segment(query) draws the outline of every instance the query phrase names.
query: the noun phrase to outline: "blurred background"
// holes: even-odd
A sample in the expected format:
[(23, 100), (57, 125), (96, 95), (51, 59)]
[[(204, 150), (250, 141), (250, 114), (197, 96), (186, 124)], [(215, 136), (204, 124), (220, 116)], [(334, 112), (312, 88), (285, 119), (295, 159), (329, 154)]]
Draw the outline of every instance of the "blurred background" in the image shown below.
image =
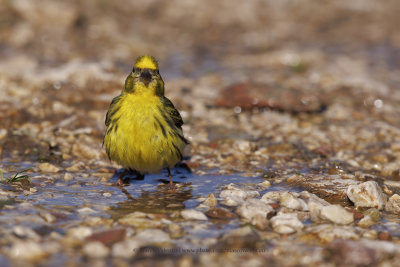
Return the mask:
[[(21, 131), (28, 130), (28, 146), (37, 147), (37, 133), (53, 127), (73, 130), (88, 127), (99, 151), (104, 129), (104, 117), (111, 99), (119, 94), (137, 56), (150, 53), (159, 60), (161, 73), (166, 83), (166, 95), (174, 101), (186, 123), (186, 132), (195, 144), (214, 133), (205, 133), (200, 137), (197, 130), (189, 127), (204, 128), (216, 120), (215, 124), (223, 124), (227, 121), (219, 115), (215, 116), (208, 108), (217, 107), (229, 108), (236, 113), (256, 107), (268, 108), (290, 113), (327, 111), (326, 116), (335, 119), (348, 118), (351, 113), (356, 120), (360, 110), (367, 110), (367, 117), (374, 116), (395, 125), (400, 125), (397, 106), (400, 96), (400, 91), (396, 90), (400, 81), (399, 65), (400, 61), (400, 16), (400, 4), (395, 0), (381, 2), (365, 0), (347, 1), (275, 1), (271, 0), (237, 1), (190, 1), (184, 0), (162, 1), (108, 1), (104, 0), (68, 1), (0, 0), (0, 140), (9, 135), (2, 148), (4, 156), (11, 155), (14, 149), (25, 155), (25, 147), (17, 148), (22, 135), (8, 129), (24, 126)], [(38, 138), (48, 143), (51, 136), (45, 135)]]
[[(71, 261), (70, 267), (86, 262), (87, 257), (125, 256), (127, 267), (135, 253), (123, 240), (136, 242), (143, 229), (150, 244), (160, 242), (182, 246), (271, 248), (267, 254), (258, 255), (259, 265), (254, 263), (256, 254), (246, 254), (238, 261), (239, 254), (203, 255), (201, 263), (206, 266), (244, 263), (249, 266), (263, 266), (267, 260), (278, 266), (294, 266), (302, 262), (317, 266), (330, 261), (338, 265), (371, 266), (382, 258), (377, 249), (396, 250), (388, 245), (371, 245), (361, 251), (358, 244), (345, 246), (338, 242), (327, 255), (321, 248), (335, 238), (356, 239), (363, 237), (399, 242), (399, 207), (393, 217), (385, 217), (363, 233), (357, 222), (342, 229), (335, 221), (322, 231), (301, 212), (299, 216), (307, 230), (291, 235), (274, 234), (266, 217), (258, 224), (236, 215), (236, 207), (224, 208), (222, 214), (202, 216), (208, 221), (195, 221), (179, 215), (181, 210), (194, 208), (210, 194), (216, 205), (221, 205), (219, 190), (245, 184), (264, 193), (268, 190), (281, 192), (301, 190), (316, 194), (330, 203), (338, 203), (354, 210), (346, 195), (347, 185), (370, 179), (378, 181), (387, 195), (400, 194), (400, 89), (400, 0), (314, 0), (223, 0), (117, 1), (97, 0), (0, 0), (0, 169), (8, 180), (1, 183), (0, 202), (0, 234), (3, 238), (0, 252), (8, 257), (33, 261), (51, 256), (49, 266)], [(148, 175), (143, 181), (132, 180), (130, 185), (123, 188), (110, 186), (118, 174), (119, 166), (109, 161), (102, 147), (105, 114), (113, 97), (119, 94), (136, 58), (148, 53), (159, 60), (160, 72), (166, 84), (166, 95), (180, 111), (185, 123), (182, 130), (191, 143), (185, 151), (185, 163), (173, 169), (174, 179), (180, 186), (175, 194), (170, 194), (160, 183), (168, 178), (166, 173)], [(102, 246), (87, 246), (84, 239), (93, 233), (116, 227), (123, 228), (115, 240)], [(223, 239), (224, 234), (242, 229), (243, 224), (252, 231), (239, 232), (243, 238)], [(23, 181), (10, 181), (26, 168)], [(398, 253), (389, 252), (392, 262), (398, 262)], [(4, 256), (0, 256), (0, 266), (8, 266)], [(122, 217), (141, 210), (139, 217)], [(276, 203), (273, 214), (280, 213), (281, 205)], [(345, 253), (354, 264), (346, 264)], [(382, 238), (376, 231), (387, 233)], [(191, 266), (183, 260), (181, 266)]]
[[(71, 62), (93, 62), (128, 73), (136, 57), (144, 53), (152, 54), (160, 60), (164, 76), (171, 78), (177, 76), (191, 77), (214, 71), (233, 79), (250, 79), (253, 69), (260, 69), (264, 72), (279, 71), (280, 65), (270, 62), (276, 60), (283, 65), (298, 64), (301, 60), (310, 65), (308, 71), (318, 70), (327, 59), (340, 63), (337, 57), (356, 68), (371, 68), (371, 74), (382, 68), (392, 70), (398, 66), (399, 58), (400, 34), (398, 30), (400, 5), (397, 0), (389, 0), (384, 3), (366, 0), (346, 1), (289, 1), (265, 0), (243, 1), (190, 1), (184, 0), (162, 1), (112, 1), (100, 0), (78, 1), (53, 1), (1, 0), (0, 5), (0, 43), (1, 71), (21, 77), (36, 74), (45, 69), (69, 65), (73, 72), (75, 67)], [(236, 73), (236, 69), (249, 70), (246, 75)]]

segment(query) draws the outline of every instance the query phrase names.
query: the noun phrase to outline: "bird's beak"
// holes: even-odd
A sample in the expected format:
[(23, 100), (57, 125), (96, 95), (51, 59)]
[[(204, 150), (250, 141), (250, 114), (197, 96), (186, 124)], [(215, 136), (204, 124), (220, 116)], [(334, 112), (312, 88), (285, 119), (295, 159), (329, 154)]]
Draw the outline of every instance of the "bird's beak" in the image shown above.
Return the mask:
[(148, 69), (144, 69), (144, 71), (143, 69), (140, 76), (140, 80), (147, 86), (150, 82), (152, 78), (152, 76)]

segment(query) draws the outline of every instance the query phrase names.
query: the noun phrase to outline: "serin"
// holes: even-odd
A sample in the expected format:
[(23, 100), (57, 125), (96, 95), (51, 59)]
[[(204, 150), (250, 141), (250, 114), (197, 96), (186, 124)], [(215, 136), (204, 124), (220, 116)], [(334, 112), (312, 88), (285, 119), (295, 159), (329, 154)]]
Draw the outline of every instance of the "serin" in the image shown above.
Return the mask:
[[(172, 177), (170, 170), (176, 163), (182, 160), (183, 149), (188, 142), (183, 135), (182, 128), (183, 121), (180, 114), (169, 99), (164, 96), (164, 83), (162, 78), (159, 73), (158, 64), (154, 57), (145, 55), (137, 58), (132, 71), (126, 79), (124, 87), (120, 95), (113, 99), (108, 110), (105, 121), (106, 130), (103, 142), (109, 159), (118, 163), (128, 170), (134, 170), (142, 174), (159, 172), (162, 168), (167, 168), (170, 181), (170, 187), (173, 188)], [(122, 185), (123, 181), (121, 175), (115, 184)]]

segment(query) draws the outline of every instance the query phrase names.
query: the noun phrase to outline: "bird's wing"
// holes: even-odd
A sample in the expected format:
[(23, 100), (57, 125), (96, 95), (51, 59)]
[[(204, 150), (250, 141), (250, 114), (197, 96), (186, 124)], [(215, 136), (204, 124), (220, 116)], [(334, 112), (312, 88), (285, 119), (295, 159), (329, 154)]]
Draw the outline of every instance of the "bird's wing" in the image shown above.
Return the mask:
[(175, 108), (173, 104), (167, 97), (164, 96), (160, 98), (167, 113), (173, 121), (176, 127), (181, 128), (182, 124), (183, 126), (183, 121), (181, 116), (177, 109)]
[(108, 127), (111, 121), (113, 116), (119, 109), (116, 105), (117, 104), (121, 97), (121, 95), (118, 96), (114, 98), (113, 99), (107, 112), (105, 122), (106, 127)]

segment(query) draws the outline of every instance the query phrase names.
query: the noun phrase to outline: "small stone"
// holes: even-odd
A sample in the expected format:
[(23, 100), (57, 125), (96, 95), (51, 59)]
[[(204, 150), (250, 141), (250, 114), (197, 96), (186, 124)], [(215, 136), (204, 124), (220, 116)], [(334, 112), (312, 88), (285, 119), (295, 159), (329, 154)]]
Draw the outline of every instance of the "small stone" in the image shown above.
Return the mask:
[(206, 215), (211, 218), (218, 219), (232, 219), (237, 217), (236, 214), (233, 213), (227, 209), (218, 207), (216, 208), (210, 209), (210, 210), (206, 212)]
[(203, 213), (199, 211), (192, 209), (181, 210), (181, 215), (184, 219), (189, 220), (208, 220), (207, 216)]
[(273, 228), (275, 232), (282, 234), (290, 234), (300, 230), (304, 227), (303, 223), (299, 220), (296, 213), (285, 213), (279, 212), (276, 216), (272, 217), (270, 221)]
[(95, 233), (91, 235), (86, 238), (87, 241), (98, 241), (102, 243), (107, 246), (115, 243), (120, 241), (124, 239), (126, 232), (124, 228), (120, 228), (122, 229), (113, 229)]
[(363, 238), (372, 239), (378, 239), (378, 232), (375, 230), (366, 230), (362, 235)]
[(389, 199), (385, 206), (385, 210), (388, 212), (395, 214), (400, 214), (400, 196), (397, 194), (393, 194)]
[(116, 243), (112, 246), (112, 256), (120, 258), (129, 259), (136, 255), (137, 252), (140, 247), (143, 243), (142, 241), (135, 239), (129, 239), (124, 241)]
[(52, 223), (56, 221), (56, 217), (50, 213), (48, 212), (42, 212), (38, 214), (40, 215), (39, 216), (43, 218), (43, 220), (49, 223)]
[(264, 188), (269, 188), (271, 186), (271, 182), (267, 180), (266, 180), (262, 182), (257, 185), (260, 186)]
[(310, 219), (314, 222), (316, 222), (320, 220), (320, 216), (321, 210), (323, 207), (331, 205), (331, 204), (315, 195), (316, 194), (309, 193), (308, 191), (304, 191), (301, 193), (301, 197), (305, 198), (310, 212)]
[(72, 148), (72, 154), (77, 157), (79, 158), (94, 159), (100, 159), (101, 154), (100, 149), (95, 149), (89, 146), (85, 145), (81, 143), (75, 143)]
[(0, 128), (0, 140), (4, 139), (7, 135), (8, 133), (7, 129), (2, 128), (1, 130)]
[(350, 185), (347, 189), (347, 195), (352, 202), (353, 202), (356, 207), (375, 207), (381, 210), (384, 206), (386, 201), (386, 197), (379, 186), (375, 181), (369, 181), (356, 185)]
[(370, 216), (372, 220), (376, 223), (380, 221), (381, 218), (379, 210), (375, 208), (371, 208), (367, 210), (364, 213), (365, 216)]
[(371, 226), (375, 224), (374, 220), (368, 215), (366, 216), (365, 216), (359, 221), (357, 225), (360, 227), (366, 228)]
[(251, 197), (258, 197), (259, 195), (260, 194), (256, 191), (247, 191), (239, 189), (227, 189), (229, 190), (225, 190), (221, 191), (220, 196), (222, 198), (230, 197), (234, 197), (244, 199)]
[(53, 173), (56, 173), (60, 171), (60, 169), (54, 165), (46, 162), (44, 163), (40, 163), (39, 162), (38, 167), (41, 172)]
[(360, 220), (364, 217), (364, 213), (363, 215), (362, 213), (355, 210), (351, 210), (351, 211), (353, 214), (354, 220)]
[(28, 190), (32, 193), (36, 193), (38, 190), (36, 188), (32, 187)]
[(252, 223), (252, 224), (257, 226), (262, 229), (263, 229), (268, 225), (268, 221), (267, 217), (269, 213), (273, 213), (274, 209), (269, 205), (258, 199), (248, 199), (248, 200), (238, 207), (236, 211), (238, 214), (248, 222)]
[(83, 162), (79, 162), (75, 164), (64, 169), (67, 171), (70, 172), (77, 172), (83, 169), (84, 169), (85, 165)]
[(328, 205), (330, 206), (325, 206), (321, 208), (320, 215), (321, 219), (327, 220), (334, 223), (339, 224), (349, 224), (353, 222), (354, 221), (354, 217), (352, 213), (346, 210), (346, 209), (339, 205)]
[(95, 213), (96, 211), (88, 207), (85, 207), (78, 209), (77, 212), (82, 214), (86, 214)]
[(208, 196), (202, 203), (203, 204), (209, 207), (214, 207), (217, 203), (217, 201), (214, 195), (215, 194), (210, 193)]
[(304, 200), (301, 199), (296, 197), (291, 193), (290, 192), (286, 192), (281, 196), (280, 201), (280, 205), (291, 209), (304, 211), (308, 211), (308, 207)]
[(106, 193), (103, 193), (103, 197), (108, 198), (112, 196), (112, 194), (108, 192), (104, 192)]
[(318, 236), (322, 242), (330, 242), (334, 240), (335, 239), (359, 239), (358, 235), (353, 231), (355, 231), (354, 227), (346, 226), (340, 226), (328, 224), (321, 224), (323, 225), (319, 225), (309, 228), (308, 230), (318, 235)]
[(98, 241), (92, 241), (84, 245), (82, 251), (85, 256), (92, 258), (104, 258), (108, 256), (110, 252), (109, 248), (107, 247), (102, 243)]
[(9, 252), (9, 256), (14, 259), (32, 261), (37, 261), (47, 256), (47, 252), (43, 249), (39, 243), (28, 240), (27, 242), (26, 240), (21, 242), (19, 241), (13, 244)]
[(258, 197), (259, 195), (260, 194), (256, 191), (252, 190), (243, 190), (237, 187), (235, 184), (232, 183), (225, 186), (225, 190), (221, 191), (220, 196), (222, 198), (224, 198), (223, 203), (224, 205), (229, 206), (238, 206), (243, 203), (245, 199), (249, 198)]
[(387, 241), (391, 239), (391, 236), (389, 232), (385, 231), (383, 232), (379, 232), (378, 236), (379, 240)]
[(142, 212), (134, 212), (124, 216), (118, 220), (119, 223), (133, 226), (136, 228), (145, 228), (154, 227), (154, 228), (162, 226), (162, 222), (159, 220), (153, 220), (146, 218), (146, 214)]
[(88, 236), (90, 236), (92, 233), (92, 229), (88, 227), (82, 226), (77, 226), (79, 227), (72, 228), (67, 231), (67, 235), (71, 237), (76, 238), (80, 240), (82, 240)]
[(63, 176), (63, 178), (65, 181), (69, 181), (73, 179), (74, 178), (73, 174), (69, 173), (65, 173)]
[(33, 230), (31, 228), (20, 226), (18, 225), (13, 228), (13, 234), (20, 238), (27, 239), (29, 239), (33, 241), (38, 241), (40, 240), (40, 236)]
[(145, 229), (137, 234), (136, 237), (138, 239), (146, 243), (161, 243), (170, 241), (170, 239), (169, 235), (165, 232), (159, 229)]
[(255, 234), (255, 231), (251, 228), (253, 227), (247, 226), (242, 226), (244, 227), (237, 228), (231, 231), (230, 231), (223, 236), (223, 240), (224, 239), (228, 237), (242, 237)]
[(244, 203), (244, 199), (243, 198), (233, 197), (226, 197), (223, 201), (222, 203), (227, 206), (232, 207), (238, 206), (243, 203)]
[(283, 194), (287, 193), (288, 192), (275, 191), (271, 191), (264, 194), (261, 199), (263, 202), (267, 204), (279, 202)]
[(168, 225), (168, 232), (170, 233), (171, 237), (175, 239), (175, 238), (179, 238), (184, 236), (184, 231), (181, 225), (173, 223), (169, 224)]

